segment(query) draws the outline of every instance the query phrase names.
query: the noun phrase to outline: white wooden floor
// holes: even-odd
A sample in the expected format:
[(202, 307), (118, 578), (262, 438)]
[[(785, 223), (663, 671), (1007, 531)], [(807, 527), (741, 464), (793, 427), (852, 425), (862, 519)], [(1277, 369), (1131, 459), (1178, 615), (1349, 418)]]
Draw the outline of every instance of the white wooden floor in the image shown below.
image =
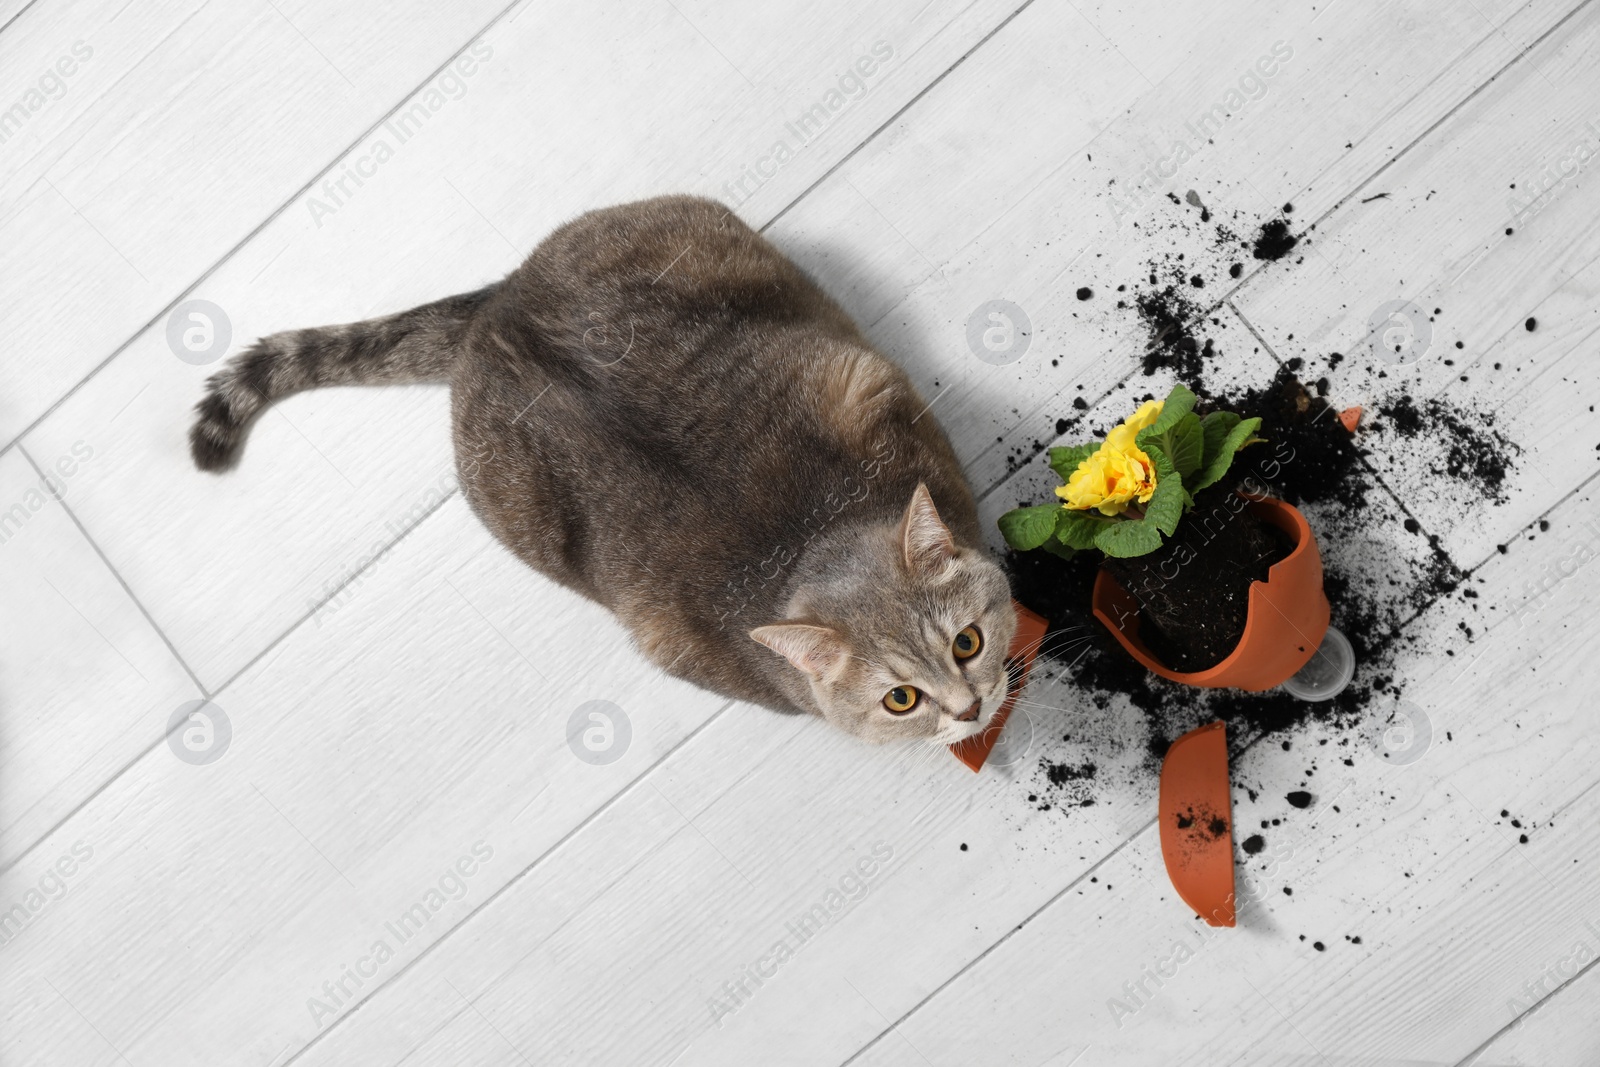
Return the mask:
[[(635, 1064), (1392, 1064), (1600, 1064), (1600, 624), (1600, 416), (1600, 3), (1559, 0), (1130, 3), (993, 0), (304, 3), (294, 0), (0, 0), (0, 830), (0, 1063), (8, 1065)], [(184, 432), (208, 367), (177, 359), (168, 331), (202, 300), (235, 349), (266, 332), (393, 311), (501, 276), (556, 224), (587, 208), (673, 190), (723, 197), (815, 273), (926, 389), (990, 510), (1008, 503), (1006, 455), (1052, 433), (1071, 396), (1102, 397), (1134, 373), (1144, 334), (1108, 300), (1077, 301), (1077, 285), (1111, 290), (1151, 256), (1187, 250), (1166, 196), (1130, 194), (1196, 115), (1244, 84), (1229, 119), (1160, 189), (1262, 220), (1290, 201), (1314, 243), (1208, 294), (1241, 376), (1298, 356), (1344, 406), (1401, 389), (1490, 405), (1522, 451), (1502, 505), (1450, 495), (1397, 441), (1373, 438), (1387, 485), (1472, 577), (1478, 600), (1445, 599), (1415, 617), (1396, 681), (1431, 721), (1435, 743), (1417, 763), (1394, 767), (1364, 744), (1321, 773), (1313, 811), (1276, 802), (1304, 770), (1274, 743), (1252, 747), (1237, 768), (1264, 789), (1238, 817), (1283, 817), (1288, 846), (1240, 865), (1241, 885), (1259, 896), (1235, 930), (1207, 933), (1173, 897), (1159, 865), (1151, 781), (1133, 774), (1072, 814), (1025, 803), (1027, 763), (985, 771), (858, 746), (818, 725), (727, 703), (648, 668), (606, 614), (521, 568), (480, 529), (453, 486), (443, 389), (327, 390), (281, 403), (257, 427), (237, 473), (202, 477), (188, 463)], [(1401, 371), (1355, 357), (1374, 309), (1397, 298), (1440, 309), (1432, 355)], [(1028, 357), (999, 367), (973, 359), (964, 336), (970, 311), (999, 297), (1023, 307), (1035, 329)], [(615, 704), (631, 728), (604, 764), (580, 761), (566, 742), (569, 717), (595, 699)], [(1069, 729), (1094, 711), (1060, 680), (1029, 694), (1038, 735)], [(211, 763), (163, 735), (189, 701), (211, 700)], [(789, 127), (819, 103), (830, 120), (802, 144)], [(1399, 525), (1372, 534), (1403, 560)], [(1508, 197), (1544, 190), (1518, 218)]]

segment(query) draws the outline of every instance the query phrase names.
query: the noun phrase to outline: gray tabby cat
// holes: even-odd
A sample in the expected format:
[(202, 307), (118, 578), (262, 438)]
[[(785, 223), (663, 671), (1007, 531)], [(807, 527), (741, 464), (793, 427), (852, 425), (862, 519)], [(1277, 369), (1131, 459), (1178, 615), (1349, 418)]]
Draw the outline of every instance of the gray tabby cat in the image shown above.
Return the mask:
[(614, 611), (646, 655), (670, 673), (731, 697), (820, 716), (868, 742), (914, 737), (947, 744), (981, 731), (1007, 694), (1005, 656), (1017, 626), (1004, 574), (980, 547), (974, 503), (952, 449), (905, 374), (871, 347), (847, 315), (789, 260), (717, 202), (677, 195), (591, 212), (555, 231), (503, 282), (361, 324), (283, 332), (261, 339), (212, 378), (190, 438), (196, 466), (214, 472), (234, 464), (249, 424), (273, 399), (327, 385), (449, 382), (457, 469), (469, 503), (495, 536), (528, 565)]

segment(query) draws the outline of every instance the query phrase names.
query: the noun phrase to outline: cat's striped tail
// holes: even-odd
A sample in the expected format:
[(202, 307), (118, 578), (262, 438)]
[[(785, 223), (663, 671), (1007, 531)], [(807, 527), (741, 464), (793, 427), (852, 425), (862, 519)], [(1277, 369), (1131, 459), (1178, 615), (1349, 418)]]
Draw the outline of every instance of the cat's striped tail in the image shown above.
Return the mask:
[(250, 424), (270, 402), (293, 393), (322, 386), (361, 384), (389, 384), (448, 380), (458, 344), (473, 316), (498, 287), (498, 283), (474, 292), (452, 296), (397, 314), (344, 325), (287, 331), (263, 337), (208, 380), (208, 394), (196, 407), (198, 417), (190, 433), (191, 454), (198, 469), (220, 472), (234, 465)]

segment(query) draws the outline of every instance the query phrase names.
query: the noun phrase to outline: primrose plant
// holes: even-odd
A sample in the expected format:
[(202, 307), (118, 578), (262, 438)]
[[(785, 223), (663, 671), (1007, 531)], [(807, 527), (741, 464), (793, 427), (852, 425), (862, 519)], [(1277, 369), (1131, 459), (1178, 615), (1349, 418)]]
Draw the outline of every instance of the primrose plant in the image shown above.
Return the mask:
[(1145, 555), (1161, 547), (1163, 536), (1171, 536), (1198, 493), (1226, 475), (1238, 450), (1261, 440), (1254, 435), (1262, 420), (1224, 411), (1195, 414), (1195, 393), (1178, 383), (1164, 400), (1147, 402), (1099, 442), (1049, 449), (1049, 463), (1065, 483), (1054, 490), (1064, 502), (1017, 508), (1001, 516), (997, 524), (1010, 547), (1020, 550), (1042, 548), (1064, 558), (1090, 548), (1119, 559)]

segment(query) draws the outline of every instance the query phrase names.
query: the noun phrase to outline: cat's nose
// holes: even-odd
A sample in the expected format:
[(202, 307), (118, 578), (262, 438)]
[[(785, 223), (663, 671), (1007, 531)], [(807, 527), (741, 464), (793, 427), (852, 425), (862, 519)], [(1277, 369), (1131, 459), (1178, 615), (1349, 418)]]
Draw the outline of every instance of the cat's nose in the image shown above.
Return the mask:
[(956, 717), (956, 721), (965, 722), (975, 721), (979, 716), (981, 709), (981, 701), (976, 700), (965, 711)]

